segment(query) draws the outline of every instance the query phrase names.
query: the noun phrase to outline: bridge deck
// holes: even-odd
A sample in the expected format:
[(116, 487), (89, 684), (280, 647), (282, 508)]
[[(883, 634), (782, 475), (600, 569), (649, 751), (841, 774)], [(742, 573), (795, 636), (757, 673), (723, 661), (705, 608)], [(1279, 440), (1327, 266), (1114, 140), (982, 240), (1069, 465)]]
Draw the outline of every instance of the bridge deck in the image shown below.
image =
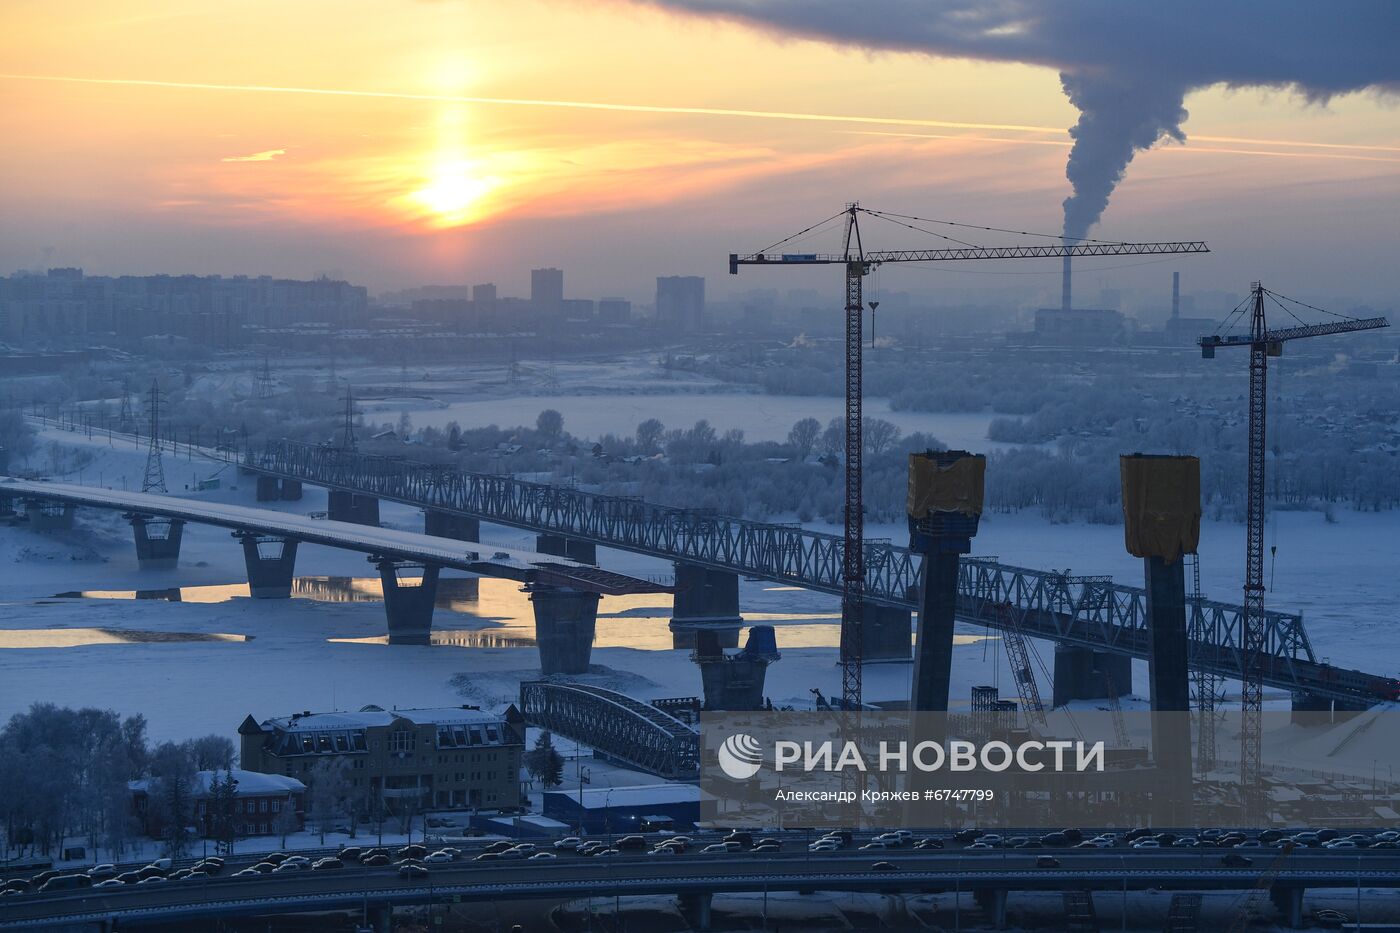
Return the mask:
[(131, 513), (249, 531), (400, 560), (423, 562), (484, 575), (536, 583), (547, 583), (607, 594), (670, 591), (667, 587), (622, 574), (613, 573), (553, 555), (521, 550), (479, 545), (465, 541), (339, 521), (323, 520), (276, 511), (158, 494), (111, 490), (95, 487), (0, 477), (0, 495), (67, 503), (78, 506), (120, 510)]
[[(574, 538), (599, 545), (834, 594), (841, 593), (842, 538), (797, 526), (749, 521), (705, 511), (667, 507), (631, 497), (614, 496), (444, 466), (283, 440), (246, 453), (241, 466), (256, 472), (387, 499), (537, 532)], [(1105, 578), (1084, 578), (1002, 564), (991, 559), (964, 558), (959, 576), (959, 619), (996, 629), (1018, 628), (1034, 636), (1146, 659), (1146, 592)], [(1339, 668), (1318, 662), (1299, 615), (1268, 610), (1264, 619), (1266, 655), (1264, 681), (1271, 686), (1347, 701), (1375, 702), (1396, 692), (1396, 681), (1389, 676)], [(1192, 606), (1193, 665), (1236, 680), (1242, 673), (1243, 606), (1203, 599)], [(920, 556), (886, 541), (865, 541), (866, 600), (876, 604), (915, 610)]]

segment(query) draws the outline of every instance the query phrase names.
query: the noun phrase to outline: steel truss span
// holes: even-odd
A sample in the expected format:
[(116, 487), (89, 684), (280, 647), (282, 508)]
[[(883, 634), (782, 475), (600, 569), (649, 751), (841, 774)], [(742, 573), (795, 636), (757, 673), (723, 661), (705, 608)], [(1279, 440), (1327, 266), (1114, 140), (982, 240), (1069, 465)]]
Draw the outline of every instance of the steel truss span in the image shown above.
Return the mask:
[(582, 684), (529, 681), (520, 685), (520, 709), (527, 723), (590, 746), (608, 758), (667, 779), (695, 779), (699, 772), (698, 735), (694, 729), (672, 716), (650, 705), (614, 691)]
[[(660, 506), (638, 498), (605, 495), (390, 457), (375, 456), (289, 441), (276, 441), (246, 455), (244, 466), (254, 471), (459, 514), (507, 526), (590, 541), (600, 545), (842, 596), (843, 537), (806, 530), (795, 524), (765, 523), (723, 516), (710, 511)], [(1140, 658), (1148, 657), (1145, 590), (1098, 577), (1075, 577), (1003, 564), (992, 559), (972, 557), (960, 561), (958, 615), (961, 620), (997, 629), (1017, 626), (1027, 635)], [(1271, 686), (1346, 701), (1374, 701), (1395, 688), (1388, 678), (1318, 663), (1299, 615), (1267, 610), (1263, 618), (1264, 682)], [(919, 558), (906, 548), (867, 538), (863, 551), (865, 576), (862, 597), (866, 603), (916, 610)], [(1192, 603), (1202, 640), (1191, 649), (1201, 668), (1233, 680), (1242, 677), (1243, 606), (1208, 600)]]

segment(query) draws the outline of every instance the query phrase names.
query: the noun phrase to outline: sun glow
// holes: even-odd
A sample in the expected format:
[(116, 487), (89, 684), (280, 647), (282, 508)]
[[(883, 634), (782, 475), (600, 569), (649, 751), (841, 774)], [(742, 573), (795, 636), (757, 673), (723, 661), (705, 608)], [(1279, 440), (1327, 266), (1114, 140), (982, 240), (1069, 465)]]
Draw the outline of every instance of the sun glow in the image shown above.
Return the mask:
[(413, 192), (410, 197), (412, 202), (432, 215), (431, 220), (438, 226), (459, 226), (474, 222), (485, 214), (485, 207), (482, 202), (486, 195), (498, 186), (499, 181), (492, 176), (481, 174), (479, 166), (464, 160), (454, 160), (440, 163), (434, 167), (425, 186)]

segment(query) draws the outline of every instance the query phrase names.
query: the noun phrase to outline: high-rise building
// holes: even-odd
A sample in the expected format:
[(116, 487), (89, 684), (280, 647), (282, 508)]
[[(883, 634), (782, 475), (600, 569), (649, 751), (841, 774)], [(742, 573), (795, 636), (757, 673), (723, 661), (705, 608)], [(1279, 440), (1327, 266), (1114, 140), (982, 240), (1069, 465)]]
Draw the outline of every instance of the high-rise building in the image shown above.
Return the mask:
[(497, 289), (494, 283), (485, 283), (472, 286), (471, 295), (472, 301), (478, 305), (487, 308), (494, 306), (497, 299)]
[(625, 298), (600, 298), (597, 304), (597, 316), (600, 323), (609, 324), (624, 324), (629, 322), (631, 318), (631, 303)]
[(679, 332), (693, 332), (702, 330), (705, 324), (705, 309), (704, 278), (699, 276), (668, 276), (657, 278), (656, 299), (656, 318), (660, 327)]
[(563, 282), (563, 271), (555, 268), (544, 268), (531, 270), (531, 303), (535, 311), (556, 316), (562, 312), (564, 287)]

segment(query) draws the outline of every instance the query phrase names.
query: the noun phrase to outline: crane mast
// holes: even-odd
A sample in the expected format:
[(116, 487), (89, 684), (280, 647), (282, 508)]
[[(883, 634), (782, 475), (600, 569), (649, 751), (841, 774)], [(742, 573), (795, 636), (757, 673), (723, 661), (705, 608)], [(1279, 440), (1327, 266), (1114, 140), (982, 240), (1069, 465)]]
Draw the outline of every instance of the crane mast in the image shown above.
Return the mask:
[(1247, 822), (1263, 816), (1262, 765), (1262, 708), (1264, 668), (1266, 655), (1264, 608), (1264, 569), (1267, 361), (1270, 356), (1281, 356), (1285, 340), (1331, 335), (1390, 326), (1385, 318), (1356, 319), (1344, 318), (1327, 323), (1268, 330), (1265, 309), (1266, 296), (1277, 303), (1280, 296), (1268, 290), (1258, 281), (1251, 283), (1249, 336), (1205, 336), (1198, 341), (1204, 358), (1213, 358), (1217, 348), (1248, 345), (1250, 351), (1249, 366), (1246, 514), (1246, 555), (1241, 642), (1241, 801)]
[(865, 252), (859, 229), (859, 214), (868, 214), (886, 219), (898, 216), (862, 208), (852, 201), (841, 212), (779, 242), (769, 249), (789, 242), (844, 215), (844, 244), (841, 253), (789, 253), (764, 251), (729, 255), (729, 273), (737, 274), (741, 265), (817, 265), (840, 264), (845, 267), (845, 438), (842, 581), (842, 618), (840, 644), (843, 709), (859, 710), (862, 703), (862, 666), (865, 578), (863, 488), (863, 422), (862, 375), (863, 277), (880, 264), (898, 262), (1056, 258), (1209, 252), (1203, 241), (1138, 243), (1092, 241), (1064, 242), (1051, 246), (983, 246), (963, 244), (962, 248)]

